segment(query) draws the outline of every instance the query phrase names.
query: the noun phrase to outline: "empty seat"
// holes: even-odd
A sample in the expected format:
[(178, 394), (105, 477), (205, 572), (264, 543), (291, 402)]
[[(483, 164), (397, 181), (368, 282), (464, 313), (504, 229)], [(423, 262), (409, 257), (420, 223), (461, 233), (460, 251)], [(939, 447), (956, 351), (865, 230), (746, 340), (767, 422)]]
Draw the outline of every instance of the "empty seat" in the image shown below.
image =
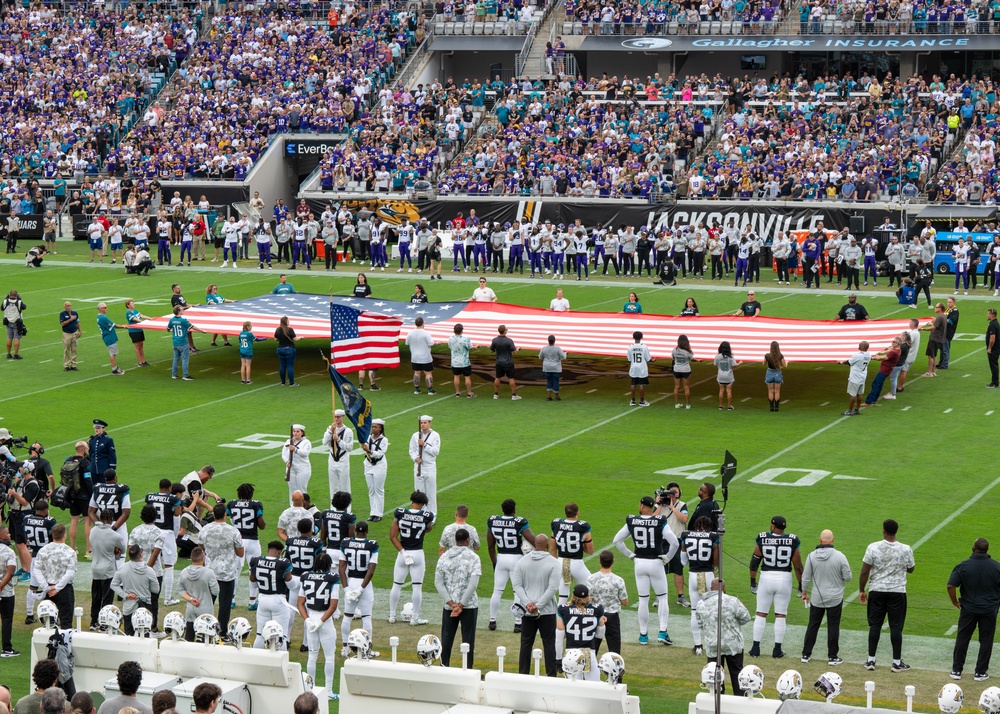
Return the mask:
[(721, 28), (721, 22), (713, 21), (711, 25), (710, 33), (714, 35), (720, 34)]
[(722, 22), (720, 29), (722, 35), (728, 35), (732, 33), (732, 22)]

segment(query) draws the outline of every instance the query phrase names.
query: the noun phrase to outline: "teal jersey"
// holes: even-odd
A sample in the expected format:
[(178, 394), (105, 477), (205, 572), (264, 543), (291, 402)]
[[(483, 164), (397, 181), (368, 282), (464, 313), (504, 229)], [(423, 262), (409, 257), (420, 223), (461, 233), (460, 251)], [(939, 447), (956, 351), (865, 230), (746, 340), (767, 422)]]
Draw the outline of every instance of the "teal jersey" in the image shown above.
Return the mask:
[(141, 322), (140, 312), (136, 309), (126, 310), (126, 318), (129, 325), (128, 332), (133, 333), (141, 334), (144, 330), (130, 326)]
[(186, 318), (175, 316), (168, 321), (168, 329), (171, 334), (173, 346), (184, 346), (188, 344), (187, 339), (188, 332), (191, 328), (191, 324)]
[(220, 304), (224, 303), (224, 299), (221, 295), (208, 293), (206, 295), (206, 304)]
[(97, 322), (104, 344), (108, 346), (114, 345), (118, 342), (118, 338), (114, 322), (106, 315), (99, 314), (97, 318)]
[(239, 336), (239, 352), (241, 357), (253, 357), (253, 344), (256, 339), (252, 332), (243, 330)]
[(279, 284), (272, 290), (272, 294), (282, 295), (289, 294), (294, 294), (295, 290), (293, 286), (287, 282), (283, 284)]

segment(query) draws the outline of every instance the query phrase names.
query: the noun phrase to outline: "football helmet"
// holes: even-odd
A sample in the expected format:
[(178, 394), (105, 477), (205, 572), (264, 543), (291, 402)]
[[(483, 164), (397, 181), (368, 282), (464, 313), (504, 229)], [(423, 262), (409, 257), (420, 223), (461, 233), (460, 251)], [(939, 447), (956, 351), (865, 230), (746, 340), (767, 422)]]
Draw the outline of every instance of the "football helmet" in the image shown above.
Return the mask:
[(108, 605), (100, 609), (98, 623), (102, 630), (109, 634), (113, 634), (117, 633), (122, 624), (123, 616), (118, 607), (114, 605)]
[(237, 649), (241, 648), (246, 637), (252, 632), (252, 628), (248, 620), (242, 617), (237, 617), (230, 622), (228, 629), (228, 634), (233, 644)]
[(369, 658), (371, 651), (372, 642), (370, 634), (364, 629), (355, 629), (350, 632), (348, 640), (348, 647), (353, 655), (359, 659), (365, 660)]
[(36, 610), (37, 618), (41, 622), (42, 626), (50, 628), (55, 626), (58, 622), (58, 608), (55, 603), (49, 600), (44, 600), (38, 603)]
[(562, 669), (569, 679), (575, 679), (583, 675), (588, 660), (590, 656), (589, 650), (574, 648), (570, 648), (565, 651), (562, 659)]
[(261, 632), (261, 636), (264, 641), (264, 648), (273, 651), (283, 651), (286, 639), (284, 629), (276, 620), (269, 620), (264, 626)]
[(723, 671), (718, 667), (717, 662), (712, 661), (706, 664), (701, 673), (701, 684), (702, 688), (712, 693), (720, 691), (723, 684)]
[(964, 693), (960, 686), (954, 683), (947, 683), (941, 689), (938, 696), (938, 704), (940, 711), (944, 714), (956, 714), (961, 708), (964, 698)]
[(221, 627), (216, 617), (207, 613), (198, 616), (194, 622), (195, 641), (201, 641), (207, 644), (217, 644), (221, 634)]
[(401, 613), (401, 620), (404, 622), (411, 622), (412, 619), (413, 607), (412, 603), (408, 602), (403, 605)]
[(147, 637), (152, 629), (154, 622), (152, 614), (148, 609), (140, 606), (131, 616), (131, 623), (136, 637)]
[(755, 665), (747, 665), (739, 672), (738, 679), (738, 683), (741, 689), (743, 689), (746, 696), (752, 697), (761, 692), (764, 684), (764, 675), (761, 669)]
[(440, 658), (442, 651), (442, 645), (440, 639), (436, 636), (432, 634), (427, 634), (420, 638), (417, 645), (417, 655), (420, 662), (425, 666), (429, 667), (433, 665), (434, 661)]
[(986, 714), (1000, 714), (1000, 687), (992, 686), (985, 689), (982, 693), (979, 700), (979, 709)]
[(833, 699), (841, 693), (843, 681), (841, 676), (833, 672), (827, 672), (819, 677), (814, 686), (814, 690), (819, 694), (823, 696), (829, 701)]
[(782, 673), (776, 683), (776, 690), (781, 701), (785, 701), (791, 699), (799, 699), (802, 691), (802, 678), (798, 671), (790, 669)]
[(179, 612), (168, 612), (164, 619), (163, 627), (164, 631), (172, 640), (177, 641), (183, 640), (185, 636), (186, 626), (185, 616)]
[(615, 685), (620, 682), (625, 672), (625, 661), (619, 653), (607, 652), (600, 658), (599, 665), (600, 670), (606, 674), (608, 678), (608, 683)]

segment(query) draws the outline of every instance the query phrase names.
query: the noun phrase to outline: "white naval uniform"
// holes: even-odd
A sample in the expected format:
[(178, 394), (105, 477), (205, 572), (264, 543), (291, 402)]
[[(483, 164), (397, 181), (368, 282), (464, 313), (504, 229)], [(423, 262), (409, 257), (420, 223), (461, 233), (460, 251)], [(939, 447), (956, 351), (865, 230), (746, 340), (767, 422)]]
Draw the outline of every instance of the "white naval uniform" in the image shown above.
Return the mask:
[(368, 440), (369, 452), (364, 463), (364, 470), (366, 482), (368, 487), (370, 515), (382, 517), (384, 512), (385, 486), (387, 467), (385, 455), (389, 445), (389, 440), (385, 436), (375, 437), (371, 435)]
[(353, 431), (344, 425), (337, 429), (338, 441), (337, 449), (339, 458), (335, 457), (335, 448), (333, 442), (333, 428), (332, 424), (323, 434), (322, 445), (329, 447), (330, 451), (328, 463), (328, 469), (330, 496), (331, 501), (335, 493), (339, 491), (351, 493), (349, 456), (353, 448), (354, 442)]
[(437, 502), (437, 488), (436, 459), (440, 451), (441, 445), (440, 435), (432, 429), (424, 437), (424, 444), (422, 454), (418, 442), (422, 432), (418, 430), (411, 438), (409, 446), (409, 454), (411, 459), (415, 461), (418, 457), (422, 459), (420, 464), (414, 463), (414, 489), (424, 492), (428, 498), (426, 509), (436, 517), (438, 513)]
[[(303, 438), (294, 444), (296, 449), (292, 454), (292, 463), (289, 473), (288, 487), (289, 491), (289, 502), (291, 506), (291, 494), (297, 490), (304, 493), (308, 491), (308, 486), (311, 475), (311, 464), (308, 457), (311, 452), (311, 443), (309, 439)], [(288, 463), (290, 454), (287, 441), (282, 450), (281, 454), (284, 464)]]

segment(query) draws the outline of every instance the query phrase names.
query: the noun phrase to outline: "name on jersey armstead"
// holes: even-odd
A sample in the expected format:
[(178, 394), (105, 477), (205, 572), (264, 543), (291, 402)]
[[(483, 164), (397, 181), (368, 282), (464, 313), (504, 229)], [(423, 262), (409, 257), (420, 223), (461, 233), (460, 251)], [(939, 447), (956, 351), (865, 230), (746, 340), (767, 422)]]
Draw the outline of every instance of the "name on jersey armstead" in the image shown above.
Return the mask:
[(697, 39), (692, 41), (693, 47), (735, 47), (765, 49), (790, 47), (805, 48), (829, 48), (833, 49), (846, 48), (915, 48), (960, 47), (968, 45), (968, 38), (891, 39), (818, 39), (788, 40), (780, 38), (756, 39), (729, 38), (724, 40), (718, 39)]

